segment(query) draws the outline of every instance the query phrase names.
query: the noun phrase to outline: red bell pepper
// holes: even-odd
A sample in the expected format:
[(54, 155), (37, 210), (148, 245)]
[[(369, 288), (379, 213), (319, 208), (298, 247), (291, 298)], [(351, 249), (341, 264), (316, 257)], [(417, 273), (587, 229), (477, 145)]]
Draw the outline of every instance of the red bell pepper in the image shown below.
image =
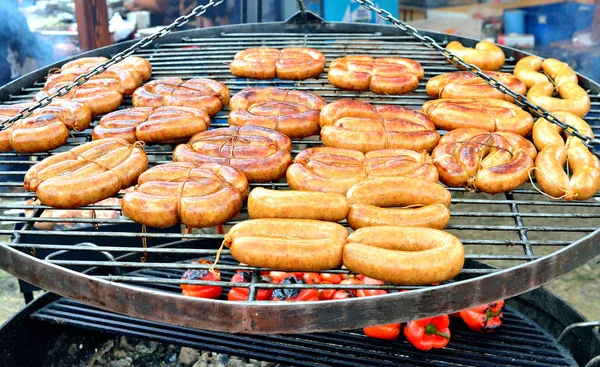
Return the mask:
[[(200, 298), (207, 298), (216, 299), (222, 294), (222, 287), (218, 286), (209, 286), (186, 284), (181, 284), (182, 291), (182, 295)], [(217, 281), (221, 281), (218, 269), (213, 272), (203, 269), (195, 269), (193, 270), (188, 270), (183, 274), (182, 280), (194, 280)]]
[[(353, 285), (358, 285), (362, 284), (362, 281), (352, 276), (342, 280), (339, 284), (344, 285), (348, 284)], [(355, 296), (357, 295), (357, 289), (345, 289), (348, 290)]]
[[(286, 288), (284, 289), (275, 289), (272, 294), (271, 299), (277, 301), (319, 301), (319, 293), (317, 289), (310, 289)], [(305, 281), (294, 276), (288, 276), (279, 283), (286, 284), (310, 284)]]
[(312, 284), (320, 284), (322, 280), (322, 279), (319, 273), (308, 272), (303, 274), (302, 279), (303, 279), (309, 283)]
[(400, 334), (401, 328), (401, 323), (396, 323), (394, 324), (387, 324), (367, 327), (363, 328), (363, 331), (368, 337), (378, 339), (389, 340), (393, 340), (398, 339)]
[(413, 321), (408, 322), (404, 329), (404, 333), (408, 341), (417, 349), (425, 351), (435, 348), (442, 348), (447, 345), (450, 339), (450, 334), (449, 325), (450, 321), (448, 315), (442, 315), (436, 317)]
[[(336, 292), (336, 289), (320, 289), (318, 290), (319, 294), (319, 299), (322, 300), (332, 300)], [(320, 284), (332, 284), (331, 282), (323, 280)]]
[[(388, 292), (386, 290), (378, 289), (359, 289), (356, 293), (358, 297), (363, 297), (379, 295), (387, 294)], [(357, 278), (358, 279), (362, 278), (362, 284), (366, 284), (381, 285), (385, 282), (372, 278), (364, 276), (359, 277), (358, 275)]]
[(348, 290), (336, 290), (334, 294), (332, 298), (332, 299), (336, 300), (341, 299), (353, 298), (356, 297), (353, 292), (352, 292)]
[[(248, 300), (249, 293), (250, 289), (243, 287), (232, 287), (228, 293), (228, 301), (244, 301)], [(231, 279), (232, 282), (242, 283), (251, 282), (252, 271), (238, 271)], [(266, 300), (270, 299), (272, 293), (272, 289), (260, 289), (257, 291), (256, 298), (258, 300)]]
[(322, 281), (327, 281), (331, 283), (332, 284), (339, 284), (343, 279), (341, 274), (331, 273), (320, 273), (320, 278), (321, 276)]
[(469, 328), (474, 331), (484, 333), (489, 333), (494, 331), (494, 330), (502, 325), (503, 312), (504, 306), (504, 300), (498, 301), (459, 312), (460, 316)]
[(290, 272), (274, 271), (270, 271), (268, 274), (271, 283), (280, 283), (285, 279), (288, 277), (294, 276), (298, 279), (302, 279), (304, 274), (303, 272)]

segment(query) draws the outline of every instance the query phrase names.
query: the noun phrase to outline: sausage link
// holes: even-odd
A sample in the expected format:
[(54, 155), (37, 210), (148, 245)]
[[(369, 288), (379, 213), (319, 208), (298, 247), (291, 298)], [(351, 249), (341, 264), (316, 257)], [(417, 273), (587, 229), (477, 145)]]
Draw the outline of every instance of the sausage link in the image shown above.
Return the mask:
[(424, 206), (420, 208), (380, 208), (376, 206), (364, 204), (352, 204), (348, 213), (348, 223), (351, 228), (355, 230), (359, 228), (374, 226), (399, 226), (422, 227), (441, 229), (445, 228), (449, 221), (450, 217), (450, 211), (444, 204), (433, 204)]
[(347, 194), (350, 204), (367, 204), (382, 207), (399, 207), (415, 205), (427, 205), (440, 203), (449, 208), (451, 200), (451, 195), (449, 191), (439, 184), (419, 179), (404, 177), (385, 177), (361, 182), (351, 187)]

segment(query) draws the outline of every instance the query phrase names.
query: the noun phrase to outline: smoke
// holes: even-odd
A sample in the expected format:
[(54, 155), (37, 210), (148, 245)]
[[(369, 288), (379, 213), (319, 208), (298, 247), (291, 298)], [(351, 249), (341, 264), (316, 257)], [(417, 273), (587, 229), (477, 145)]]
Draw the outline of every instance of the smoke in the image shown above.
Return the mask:
[(0, 0), (0, 85), (2, 85), (19, 75), (19, 70), (25, 63), (31, 59), (36, 60), (36, 66), (43, 66), (53, 61), (53, 49), (51, 44), (30, 31), (25, 17), (20, 13), (16, 0)]

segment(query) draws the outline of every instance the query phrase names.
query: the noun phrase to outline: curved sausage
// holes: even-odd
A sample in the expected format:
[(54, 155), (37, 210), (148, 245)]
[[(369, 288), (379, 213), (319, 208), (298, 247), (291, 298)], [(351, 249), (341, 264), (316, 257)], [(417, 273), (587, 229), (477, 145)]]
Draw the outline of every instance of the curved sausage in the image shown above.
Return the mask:
[(439, 184), (418, 179), (403, 177), (384, 177), (358, 183), (351, 187), (347, 194), (350, 204), (367, 204), (382, 207), (402, 207), (416, 205), (427, 205), (439, 203), (449, 207), (451, 199), (451, 195), (449, 191)]
[(311, 93), (301, 91), (276, 88), (248, 88), (239, 92), (230, 99), (229, 126), (240, 126), (251, 125), (267, 127), (276, 130), (293, 139), (298, 138), (304, 138), (318, 134), (320, 130), (319, 121), (319, 116), (322, 109), (326, 104), (325, 100), (319, 96)]
[(566, 112), (570, 112), (580, 117), (584, 117), (589, 111), (591, 106), (591, 102), (589, 97), (585, 90), (576, 83), (572, 82), (565, 82), (559, 86), (557, 90), (560, 98), (552, 97), (555, 89), (553, 85), (549, 82), (543, 82), (537, 84), (530, 88), (527, 97), (531, 102), (551, 112), (555, 112), (559, 111)]
[(490, 42), (485, 41), (481, 41), (476, 44), (474, 49), (465, 47), (458, 41), (451, 41), (445, 48), (458, 56), (466, 62), (477, 66), (483, 70), (495, 71), (501, 68), (504, 64), (505, 60), (505, 56), (501, 48)]
[(369, 89), (373, 92), (379, 94), (397, 95), (409, 93), (415, 90), (418, 86), (418, 81), (424, 77), (424, 71), (421, 65), (412, 59), (387, 57), (385, 58), (373, 58), (369, 56), (346, 56), (346, 57), (335, 59), (330, 64), (328, 74), (328, 79), (332, 85), (342, 89), (363, 91)]
[(464, 262), (464, 249), (459, 239), (449, 233), (429, 228), (384, 226), (386, 227), (369, 227), (359, 229), (350, 235), (344, 248), (343, 257), (344, 266), (354, 272), (387, 282), (408, 285), (429, 285), (446, 281), (455, 277), (462, 269)]
[(256, 219), (242, 222), (233, 226), (225, 236), (224, 245), (231, 249), (231, 255), (237, 260), (251, 266), (264, 267), (282, 270), (320, 271), (337, 267), (342, 264), (342, 250), (348, 234), (347, 230), (342, 226), (336, 223), (311, 220), (285, 219)]
[(232, 74), (238, 77), (260, 79), (271, 79), (276, 78), (287, 80), (303, 80), (311, 78), (317, 78), (324, 69), (326, 61), (324, 55), (320, 52), (314, 49), (308, 48), (285, 48), (281, 50), (270, 48), (250, 48), (237, 53), (230, 65), (230, 70)]
[(398, 226), (425, 227), (439, 229), (445, 228), (449, 221), (450, 217), (450, 210), (443, 204), (429, 204), (419, 208), (381, 208), (373, 205), (363, 204), (351, 204), (348, 214), (348, 223), (351, 228), (355, 230), (359, 228), (374, 226)]
[(549, 82), (548, 77), (544, 74), (539, 72), (542, 68), (544, 61), (543, 59), (537, 56), (526, 56), (517, 62), (514, 69), (514, 73), (515, 77), (522, 81), (528, 89), (529, 88), (538, 83), (543, 82)]

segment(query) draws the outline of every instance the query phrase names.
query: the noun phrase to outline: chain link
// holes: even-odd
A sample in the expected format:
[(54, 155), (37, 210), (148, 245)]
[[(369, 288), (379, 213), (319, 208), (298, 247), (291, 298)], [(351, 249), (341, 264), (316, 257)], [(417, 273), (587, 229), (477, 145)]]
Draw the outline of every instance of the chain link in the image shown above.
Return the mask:
[(73, 82), (58, 89), (51, 95), (43, 98), (34, 104), (22, 110), (17, 114), (11, 118), (0, 123), (0, 132), (10, 127), (16, 122), (31, 115), (36, 110), (44, 107), (50, 104), (54, 98), (61, 97), (69, 93), (72, 89), (80, 86), (84, 84), (94, 76), (100, 74), (140, 49), (146, 47), (157, 39), (161, 38), (168, 34), (174, 29), (182, 26), (187, 23), (190, 19), (202, 15), (210, 7), (217, 6), (225, 0), (211, 0), (205, 5), (201, 5), (194, 8), (191, 12), (186, 15), (178, 17), (172, 24), (164, 27), (152, 35), (142, 39), (133, 45), (121, 52), (115, 55), (108, 61), (97, 66), (92, 70), (85, 74), (80, 75)]
[(484, 74), (480, 68), (474, 65), (468, 64), (459, 57), (436, 42), (433, 38), (423, 35), (415, 28), (397, 19), (386, 10), (377, 8), (371, 0), (353, 0), (368, 10), (373, 11), (382, 19), (389, 22), (418, 40), (425, 46), (436, 50), (452, 63), (464, 69), (471, 74), (481, 78), (487, 83), (501, 92), (512, 97), (517, 105), (524, 109), (531, 111), (533, 114), (559, 126), (569, 135), (574, 136), (582, 140), (583, 144), (591, 150), (593, 154), (600, 156), (600, 139), (595, 139), (584, 135), (571, 125), (563, 123), (555, 116), (548, 111), (541, 107), (533, 104), (528, 100), (526, 96), (514, 92), (498, 80), (488, 75)]

